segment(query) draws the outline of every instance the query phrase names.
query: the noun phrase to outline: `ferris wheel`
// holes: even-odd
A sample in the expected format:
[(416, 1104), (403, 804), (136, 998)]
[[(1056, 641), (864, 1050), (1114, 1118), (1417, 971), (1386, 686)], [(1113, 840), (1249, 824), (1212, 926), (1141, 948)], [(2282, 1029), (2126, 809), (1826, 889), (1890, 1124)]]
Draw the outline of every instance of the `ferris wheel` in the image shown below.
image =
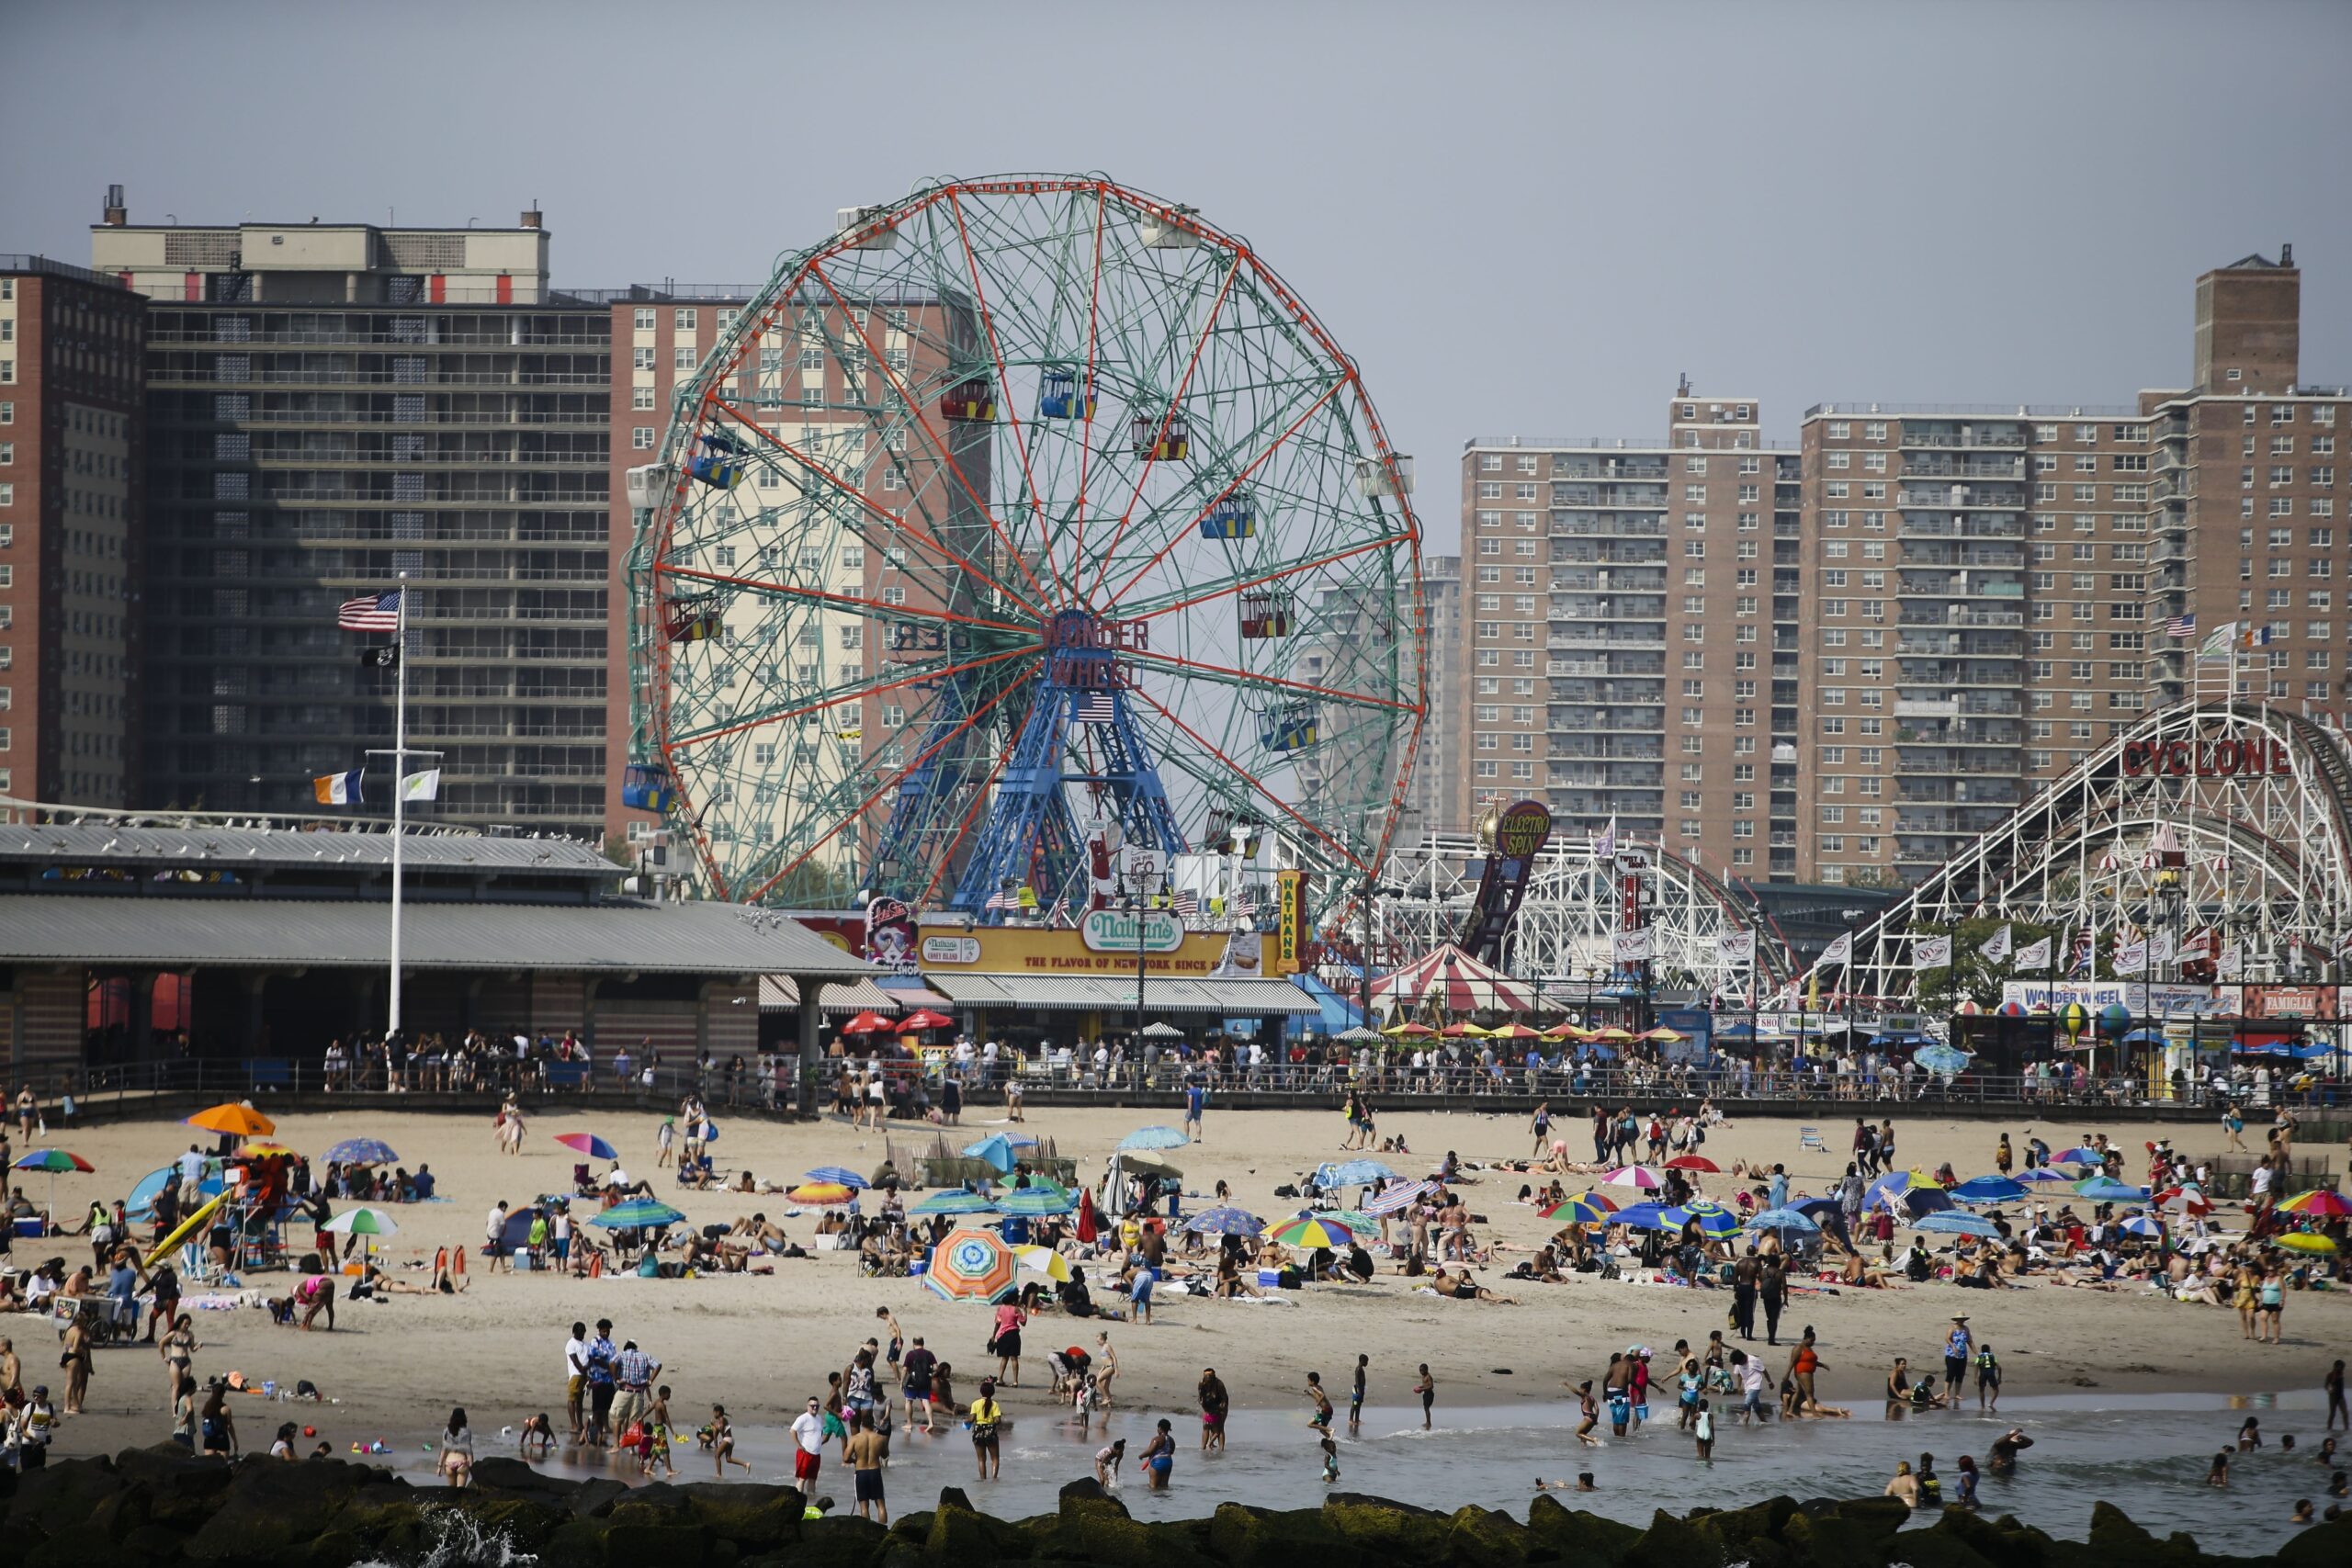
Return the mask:
[(1425, 605), (1408, 458), (1392, 452), (1350, 359), (1249, 245), (1179, 208), (1093, 176), (1038, 176), (932, 184), (895, 205), (844, 209), (831, 238), (784, 259), (678, 393), (659, 463), (631, 475), (641, 506), (630, 571), (634, 739), (627, 801), (665, 811), (688, 840), (711, 893), (738, 901), (835, 908), (883, 897), (994, 922), (1086, 908), (1113, 895), (1106, 856), (1139, 849), (1169, 857), (1272, 832), (1325, 908), (1377, 866), (1395, 830), (1425, 710)]

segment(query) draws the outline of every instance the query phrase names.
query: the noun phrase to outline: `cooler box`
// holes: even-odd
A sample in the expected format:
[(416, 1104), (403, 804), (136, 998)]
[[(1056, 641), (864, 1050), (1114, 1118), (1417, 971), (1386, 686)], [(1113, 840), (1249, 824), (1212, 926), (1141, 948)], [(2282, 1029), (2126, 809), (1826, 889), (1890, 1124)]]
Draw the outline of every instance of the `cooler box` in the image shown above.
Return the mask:
[(1256, 1281), (1259, 1287), (1265, 1289), (1280, 1288), (1280, 1274), (1278, 1270), (1261, 1269), (1257, 1271)]
[(526, 1247), (516, 1247), (512, 1254), (512, 1268), (516, 1272), (530, 1271), (532, 1267), (530, 1250)]
[(910, 1261), (908, 1268), (908, 1273), (910, 1278), (923, 1276), (927, 1271), (927, 1259), (916, 1258)]

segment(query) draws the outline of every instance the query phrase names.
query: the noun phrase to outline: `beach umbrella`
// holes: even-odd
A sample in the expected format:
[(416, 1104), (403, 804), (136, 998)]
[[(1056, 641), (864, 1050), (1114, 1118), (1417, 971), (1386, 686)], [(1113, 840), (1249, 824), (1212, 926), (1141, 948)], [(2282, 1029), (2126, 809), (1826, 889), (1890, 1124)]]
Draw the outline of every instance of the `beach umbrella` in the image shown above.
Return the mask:
[(1491, 1039), (1532, 1040), (1545, 1038), (1544, 1031), (1515, 1022), (1508, 1022), (1488, 1032)]
[(1936, 1043), (1923, 1047), (1915, 1054), (1914, 1060), (1920, 1068), (1926, 1071), (1948, 1077), (1956, 1076), (1967, 1069), (1971, 1058), (1969, 1054), (1948, 1044)]
[(1792, 1235), (1801, 1235), (1817, 1233), (1822, 1227), (1807, 1215), (1790, 1207), (1765, 1211), (1748, 1221), (1745, 1228), (1752, 1232), (1769, 1232), (1784, 1236)]
[(2276, 1246), (2294, 1251), (2314, 1255), (2333, 1254), (2338, 1250), (2336, 1242), (2324, 1235), (2307, 1232), (2291, 1232), (2270, 1238)]
[(554, 1141), (593, 1159), (616, 1161), (619, 1158), (616, 1149), (606, 1141), (594, 1134), (583, 1132), (571, 1132), (557, 1134)]
[(1915, 1168), (1910, 1170), (1886, 1173), (1874, 1180), (1867, 1190), (1863, 1204), (1864, 1210), (1874, 1208), (1890, 1197), (1898, 1198), (1911, 1192), (1929, 1190), (1941, 1190), (1940, 1185), (1924, 1173)]
[(1664, 1217), (1666, 1211), (1656, 1202), (1640, 1202), (1623, 1209), (1611, 1217), (1610, 1223), (1645, 1230), (1665, 1230), (1672, 1228)]
[(1341, 1249), (1353, 1246), (1356, 1240), (1354, 1233), (1336, 1220), (1319, 1216), (1311, 1216), (1293, 1220), (1270, 1233), (1270, 1238), (1281, 1245), (1306, 1249), (1324, 1248)]
[(1591, 1224), (1610, 1223), (1618, 1208), (1613, 1202), (1598, 1192), (1589, 1191), (1539, 1210), (1541, 1217), (1571, 1223)]
[(1074, 1212), (1078, 1206), (1076, 1195), (1049, 1183), (1011, 1192), (996, 1201), (999, 1212), (1006, 1215), (1038, 1216), (1063, 1214)]
[(1051, 1248), (1040, 1246), (1023, 1246), (1015, 1248), (1016, 1268), (1021, 1271), (1037, 1273), (1057, 1282), (1067, 1281), (1072, 1278), (1071, 1265), (1067, 1258)]
[(1665, 1186), (1663, 1178), (1657, 1173), (1641, 1166), (1627, 1166), (1611, 1170), (1603, 1179), (1603, 1184), (1628, 1187), (1645, 1190), (1655, 1190)]
[(662, 1227), (685, 1219), (682, 1212), (651, 1198), (636, 1198), (609, 1208), (591, 1217), (589, 1223), (610, 1229)]
[(1912, 1222), (1911, 1228), (1917, 1231), (1939, 1234), (1963, 1235), (1977, 1237), (1997, 1237), (2000, 1233), (1990, 1221), (1955, 1210), (1925, 1214)]
[(1000, 1173), (1010, 1173), (1017, 1162), (1012, 1144), (1004, 1134), (997, 1134), (962, 1149), (963, 1156), (984, 1161)]
[(1660, 1217), (1677, 1230), (1695, 1220), (1702, 1234), (1712, 1238), (1729, 1237), (1740, 1230), (1739, 1218), (1731, 1211), (1718, 1204), (1703, 1203), (1679, 1207), (1664, 1211)]
[(2151, 1202), (2159, 1209), (2178, 1206), (2186, 1214), (2198, 1215), (2213, 1213), (2214, 1205), (2195, 1183), (2184, 1183), (2155, 1193)]
[(1683, 1043), (1690, 1037), (1685, 1033), (1668, 1027), (1660, 1026), (1646, 1031), (1636, 1036), (1636, 1040), (1662, 1043)]
[(899, 1021), (896, 1027), (901, 1031), (917, 1032), (955, 1027), (956, 1020), (934, 1010), (920, 1009)]
[(2352, 1216), (2352, 1202), (2333, 1190), (2315, 1188), (2280, 1201), (2276, 1207), (2280, 1211), (2310, 1216), (2328, 1218)]
[(1408, 1183), (1396, 1183), (1385, 1188), (1366, 1201), (1363, 1206), (1366, 1212), (1377, 1216), (1395, 1213), (1411, 1205), (1437, 1190), (1433, 1182), (1420, 1180)]
[(1166, 1149), (1187, 1145), (1191, 1140), (1182, 1131), (1162, 1125), (1152, 1125), (1137, 1129), (1120, 1140), (1117, 1147), (1121, 1149)]
[(2029, 1190), (2023, 1184), (1998, 1174), (1988, 1174), (1969, 1180), (1951, 1190), (1951, 1195), (1962, 1201), (1970, 1203), (2012, 1201), (2025, 1197)]
[(994, 1200), (964, 1189), (949, 1189), (934, 1193), (910, 1207), (909, 1213), (914, 1215), (947, 1214), (956, 1215), (996, 1212)]
[(1629, 1032), (1616, 1026), (1608, 1026), (1588, 1032), (1587, 1039), (1593, 1043), (1621, 1044), (1633, 1043), (1636, 1037)]
[(894, 1021), (871, 1010), (862, 1010), (840, 1027), (838, 1032), (844, 1034), (867, 1034), (891, 1032), (897, 1027)]
[(2161, 1220), (2145, 1213), (2132, 1215), (2120, 1223), (2120, 1229), (2128, 1235), (2144, 1237), (2163, 1238), (2165, 1229)]
[(1435, 1036), (1438, 1031), (1418, 1022), (1408, 1021), (1389, 1026), (1379, 1032), (1389, 1038), (1426, 1038)]
[(1202, 1235), (1255, 1236), (1264, 1228), (1263, 1222), (1257, 1216), (1237, 1207), (1227, 1205), (1211, 1208), (1196, 1214), (1182, 1227), (1186, 1232)]
[(1706, 1157), (1694, 1155), (1683, 1155), (1666, 1161), (1666, 1168), (1708, 1173), (1720, 1173), (1720, 1167)]
[(2105, 1156), (2099, 1151), (2086, 1145), (2078, 1145), (2052, 1156), (2052, 1163), (2065, 1163), (2100, 1165), (2104, 1163)]
[(345, 1165), (368, 1166), (398, 1163), (399, 1156), (390, 1145), (379, 1140), (366, 1138), (353, 1138), (341, 1141), (329, 1147), (323, 1157), (328, 1162)]
[(1163, 1152), (1150, 1150), (1124, 1150), (1116, 1153), (1114, 1157), (1119, 1168), (1129, 1172), (1139, 1172), (1166, 1177), (1181, 1177), (1182, 1172)]
[(185, 1119), (185, 1124), (232, 1136), (248, 1138), (270, 1135), (275, 1132), (275, 1121), (248, 1106), (234, 1102), (215, 1105)]
[(1012, 1248), (995, 1233), (974, 1228), (954, 1229), (933, 1248), (924, 1280), (925, 1286), (944, 1299), (992, 1302), (1012, 1293), (1017, 1264)]
[(855, 1195), (849, 1187), (835, 1181), (804, 1182), (786, 1192), (786, 1197), (796, 1203), (823, 1207), (840, 1206), (851, 1202)]
[(2029, 1168), (2018, 1173), (2015, 1179), (2022, 1183), (2038, 1183), (2064, 1182), (2072, 1179), (2046, 1166)]
[(2143, 1201), (2148, 1197), (2148, 1190), (2102, 1176), (2096, 1176), (2075, 1184), (2074, 1190), (2081, 1195), (2098, 1201)]
[(380, 1208), (362, 1205), (356, 1206), (332, 1217), (319, 1229), (336, 1234), (373, 1236), (397, 1235), (399, 1227), (391, 1215)]
[(820, 1167), (805, 1172), (803, 1179), (806, 1182), (839, 1185), (854, 1191), (867, 1190), (872, 1184), (865, 1178), (852, 1170), (838, 1167)]
[[(1378, 1217), (1361, 1210), (1342, 1208), (1323, 1212), (1316, 1217), (1335, 1222), (1361, 1237), (1376, 1231), (1380, 1223)], [(1299, 1217), (1308, 1217), (1308, 1212), (1301, 1210)]]
[(92, 1173), (95, 1168), (77, 1155), (59, 1148), (48, 1148), (26, 1155), (14, 1162), (14, 1168), (47, 1172), (50, 1178), (49, 1210), (51, 1228), (54, 1229), (54, 1180), (59, 1172)]
[(1371, 1185), (1377, 1182), (1396, 1179), (1399, 1174), (1380, 1161), (1370, 1159), (1357, 1159), (1344, 1162), (1327, 1163), (1317, 1169), (1316, 1178), (1317, 1185), (1327, 1189), (1349, 1186)]
[(1461, 1021), (1447, 1025), (1438, 1032), (1443, 1037), (1456, 1039), (1466, 1038), (1491, 1038), (1489, 1032), (1473, 1022)]

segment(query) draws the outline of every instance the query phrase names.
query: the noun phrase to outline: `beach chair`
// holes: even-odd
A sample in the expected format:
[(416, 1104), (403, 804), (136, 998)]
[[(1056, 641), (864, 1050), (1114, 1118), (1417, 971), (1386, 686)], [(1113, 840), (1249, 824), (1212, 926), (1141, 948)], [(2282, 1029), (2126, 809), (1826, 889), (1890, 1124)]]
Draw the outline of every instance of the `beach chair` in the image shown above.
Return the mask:
[(1827, 1146), (1816, 1126), (1801, 1125), (1799, 1129), (1800, 1136), (1800, 1152), (1814, 1151), (1827, 1153)]

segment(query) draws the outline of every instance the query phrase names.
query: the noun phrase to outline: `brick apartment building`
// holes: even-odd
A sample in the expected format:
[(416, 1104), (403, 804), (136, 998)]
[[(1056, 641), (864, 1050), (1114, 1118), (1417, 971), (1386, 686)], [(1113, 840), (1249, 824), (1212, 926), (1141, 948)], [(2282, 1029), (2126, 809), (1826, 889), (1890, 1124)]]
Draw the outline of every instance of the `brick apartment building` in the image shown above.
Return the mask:
[(0, 794), (26, 800), (123, 807), (130, 804), (140, 766), (141, 558), (143, 546), (145, 302), (112, 277), (41, 256), (0, 256)]
[(1564, 832), (1599, 832), (1613, 819), (1621, 831), (1748, 878), (1794, 874), (1795, 851), (1799, 485), (1796, 453), (1765, 446), (1755, 400), (1698, 396), (1685, 385), (1668, 408), (1665, 440), (1600, 442), (1476, 437), (1464, 449), (1463, 491), (1464, 666), (1460, 704), (1446, 717), (1467, 765), (1468, 805), (1535, 792), (1548, 798)]
[[(1742, 876), (1868, 886), (1914, 882), (2153, 708), (2191, 694), (2196, 647), (2225, 624), (2256, 629), (2237, 656), (2242, 695), (2345, 706), (2346, 551), (2335, 515), (2336, 441), (2346, 392), (2299, 384), (2300, 275), (2286, 250), (2276, 262), (2252, 255), (2198, 280), (2193, 385), (2111, 406), (1822, 404), (1806, 411), (1794, 453), (1763, 444), (1755, 404), (1679, 397), (1664, 445), (1477, 438), (1467, 445), (1462, 480), (1466, 637), (1460, 728), (1474, 800), (1543, 781), (1566, 827), (1586, 830), (1605, 824)], [(2193, 615), (2193, 637), (2167, 636), (2167, 623)], [(1549, 705), (1529, 702), (1540, 671)]]

